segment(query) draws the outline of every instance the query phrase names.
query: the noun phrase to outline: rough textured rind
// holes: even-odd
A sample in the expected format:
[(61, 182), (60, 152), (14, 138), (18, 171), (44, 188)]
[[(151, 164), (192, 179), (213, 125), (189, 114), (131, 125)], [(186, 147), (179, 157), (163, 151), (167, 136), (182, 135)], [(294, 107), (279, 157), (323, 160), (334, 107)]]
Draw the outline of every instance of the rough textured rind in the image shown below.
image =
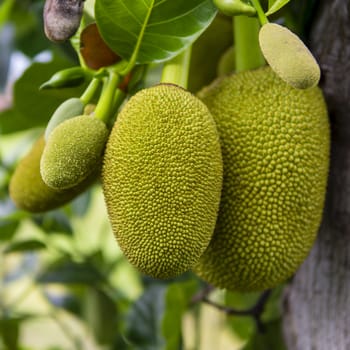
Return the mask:
[(109, 132), (104, 122), (91, 116), (82, 115), (65, 121), (57, 126), (52, 132), (49, 137), (41, 159), (40, 171), (43, 181), (49, 186), (55, 189), (66, 189), (75, 186), (87, 178), (101, 161), (105, 145)]
[(104, 193), (110, 220), (119, 245), (130, 262), (142, 272), (157, 278), (170, 278), (185, 272), (195, 264), (207, 246), (214, 230), (219, 204), (222, 181), (222, 162), (219, 138), (213, 118), (204, 104), (189, 92), (175, 85), (162, 84), (141, 91), (132, 97), (120, 113), (110, 136), (106, 149), (102, 176)]
[(28, 154), (24, 156), (17, 166), (10, 182), (9, 188), (10, 196), (18, 208), (35, 213), (48, 211), (59, 207), (67, 203), (84, 191), (97, 179), (99, 172), (99, 168), (94, 170), (94, 172), (82, 183), (78, 186), (68, 190), (58, 191), (47, 186), (43, 181), (40, 174), (40, 160), (45, 146), (44, 135), (37, 140)]
[(238, 74), (219, 80), (200, 92), (199, 96), (208, 107), (216, 121), (221, 140), (224, 168), (224, 178), (221, 202), (216, 229), (210, 244), (194, 270), (202, 278), (217, 287), (243, 291), (264, 290), (275, 286), (292, 275), (309, 252), (314, 241), (321, 219), (324, 201), (329, 159), (329, 127), (326, 107), (321, 91), (317, 88), (305, 90), (297, 90), (284, 83), (269, 67)]
[(299, 38), (299, 37), (283, 26), (273, 23), (268, 23), (261, 27), (259, 34), (259, 43), (263, 54), (267, 62), (279, 77), (294, 87), (300, 89), (305, 89), (316, 86), (320, 79), (320, 68), (312, 54), (309, 50)]

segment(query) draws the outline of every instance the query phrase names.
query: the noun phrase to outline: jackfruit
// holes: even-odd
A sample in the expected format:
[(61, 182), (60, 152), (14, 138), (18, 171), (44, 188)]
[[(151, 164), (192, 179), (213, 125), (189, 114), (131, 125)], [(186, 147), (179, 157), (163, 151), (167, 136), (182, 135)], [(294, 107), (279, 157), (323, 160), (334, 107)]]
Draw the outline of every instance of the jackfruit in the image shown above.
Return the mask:
[(10, 196), (17, 207), (30, 212), (35, 213), (43, 212), (57, 208), (67, 203), (84, 191), (92, 184), (97, 177), (97, 172), (96, 172), (78, 186), (68, 190), (58, 191), (47, 186), (43, 181), (40, 174), (40, 161), (45, 145), (45, 140), (43, 135), (34, 144), (28, 154), (24, 156), (22, 160), (18, 164), (10, 180), (9, 189)]
[(53, 130), (55, 128), (64, 121), (82, 114), (84, 110), (84, 105), (82, 101), (78, 98), (70, 98), (62, 103), (55, 111), (49, 121), (45, 131), (45, 140), (47, 141), (49, 136)]
[(222, 181), (222, 160), (219, 139), (214, 121), (206, 106), (197, 98), (187, 91), (173, 84), (161, 84), (140, 91), (133, 96), (121, 111), (113, 128), (106, 147), (102, 176), (103, 190), (110, 220), (119, 245), (129, 261), (142, 272), (157, 278), (170, 278), (189, 270), (197, 261), (206, 248), (213, 233), (219, 204)]
[(216, 122), (220, 137), (223, 156), (224, 172), (223, 188), (217, 223), (213, 237), (207, 249), (194, 269), (199, 276), (214, 286), (234, 291), (256, 291), (271, 288), (284, 281), (293, 274), (310, 251), (320, 223), (324, 203), (329, 161), (329, 127), (326, 106), (320, 89), (316, 88), (305, 90), (294, 89), (283, 81), (268, 66), (257, 70), (244, 72), (220, 79), (197, 94), (208, 107)]
[(196, 92), (216, 78), (216, 72), (218, 63), (222, 55), (233, 43), (232, 19), (220, 14), (218, 14), (208, 28), (205, 31), (195, 42), (192, 47), (188, 83), (188, 90), (192, 92)]
[(55, 189), (66, 189), (75, 186), (87, 178), (94, 170), (100, 166), (105, 144), (107, 140), (109, 132), (104, 122), (91, 116), (82, 115), (67, 120), (60, 124), (53, 130), (48, 139), (41, 160), (40, 170), (43, 181), (49, 186)]
[(273, 23), (268, 23), (263, 25), (259, 33), (259, 43), (263, 54), (267, 62), (280, 78), (292, 86), (299, 89), (305, 89), (316, 86), (320, 79), (320, 69), (314, 57), (298, 36), (283, 26)]

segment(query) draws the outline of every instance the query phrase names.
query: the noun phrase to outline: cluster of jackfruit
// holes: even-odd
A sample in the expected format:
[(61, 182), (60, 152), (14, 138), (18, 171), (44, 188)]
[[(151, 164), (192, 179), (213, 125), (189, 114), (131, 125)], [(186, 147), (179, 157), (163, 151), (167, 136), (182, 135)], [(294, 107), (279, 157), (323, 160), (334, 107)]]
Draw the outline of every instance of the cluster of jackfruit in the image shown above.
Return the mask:
[[(326, 188), (329, 158), (329, 128), (326, 106), (319, 88), (313, 86), (320, 76), (310, 57), (301, 57), (302, 66), (311, 68), (300, 73), (297, 66), (283, 66), (283, 59), (273, 55), (265, 31), (271, 31), (280, 36), (280, 28), (265, 25), (260, 36), (262, 49), (271, 66), (218, 78), (195, 95), (176, 85), (161, 84), (138, 91), (125, 105), (119, 114), (111, 132), (101, 120), (94, 118), (77, 99), (69, 101), (58, 110), (49, 123), (45, 136), (36, 143), (31, 152), (19, 163), (10, 185), (11, 196), (18, 206), (33, 212), (48, 210), (63, 204), (88, 187), (102, 170), (102, 185), (110, 221), (117, 240), (127, 259), (142, 272), (157, 278), (171, 278), (191, 269), (213, 286), (242, 291), (261, 290), (273, 287), (291, 276), (309, 253), (321, 220)], [(192, 89), (196, 89), (204, 83), (198, 80)], [(219, 62), (216, 56), (214, 66)]]
[[(232, 290), (261, 290), (275, 286), (292, 275), (307, 255), (313, 243), (320, 223), (324, 201), (328, 168), (329, 146), (329, 130), (326, 107), (320, 89), (314, 88), (304, 90), (296, 89), (283, 81), (268, 66), (254, 71), (249, 71), (220, 78), (198, 93), (198, 98), (175, 85), (161, 85), (143, 90), (131, 98), (119, 115), (108, 141), (103, 166), (103, 187), (109, 215), (119, 245), (131, 263), (144, 273), (160, 278), (173, 277), (192, 268), (200, 277), (215, 286)], [(223, 180), (221, 188), (222, 163), (223, 167)]]

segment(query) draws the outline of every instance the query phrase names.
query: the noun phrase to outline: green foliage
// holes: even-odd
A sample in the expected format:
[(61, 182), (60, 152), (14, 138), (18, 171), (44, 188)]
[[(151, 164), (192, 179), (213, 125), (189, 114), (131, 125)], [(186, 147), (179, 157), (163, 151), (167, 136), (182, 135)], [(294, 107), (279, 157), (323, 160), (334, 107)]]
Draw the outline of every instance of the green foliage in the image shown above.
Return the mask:
[(216, 12), (215, 8), (210, 0), (178, 0), (175, 2), (172, 0), (154, 0), (125, 2), (121, 0), (113, 1), (101, 0), (96, 2), (95, 10), (97, 23), (102, 36), (107, 43), (114, 51), (125, 59), (131, 59), (135, 48), (139, 49), (136, 60), (139, 64), (163, 61), (176, 55), (196, 39), (215, 16)]
[(14, 86), (14, 103), (11, 109), (0, 113), (0, 126), (2, 134), (11, 133), (36, 127), (44, 127), (57, 107), (67, 99), (73, 96), (78, 96), (81, 94), (83, 87), (77, 88), (69, 88), (57, 90), (39, 90), (38, 87), (46, 81), (58, 70), (70, 67), (73, 63), (65, 58), (57, 56), (54, 56), (53, 60), (48, 63), (33, 63), (16, 82)]
[(19, 331), (21, 319), (19, 318), (7, 317), (3, 317), (5, 318), (0, 318), (0, 335), (2, 335), (2, 340), (5, 347), (9, 350), (13, 350), (17, 349), (18, 343)]
[(256, 333), (242, 350), (286, 350), (283, 339), (281, 325), (281, 321), (272, 321), (265, 324), (264, 330), (260, 333)]
[(266, 11), (266, 15), (270, 15), (276, 12), (286, 5), (290, 0), (269, 0), (269, 8), (267, 12)]
[(13, 242), (13, 243), (8, 245), (4, 251), (5, 254), (17, 252), (33, 251), (42, 249), (46, 248), (46, 246), (43, 242), (36, 240), (32, 239), (30, 240), (21, 241), (17, 242)]
[(173, 283), (169, 285), (158, 283), (147, 288), (144, 293), (131, 308), (128, 314), (127, 325), (126, 338), (131, 347), (137, 349), (161, 349), (174, 350), (181, 349), (181, 320), (184, 313), (188, 307), (190, 300), (197, 288), (197, 283), (194, 281)]

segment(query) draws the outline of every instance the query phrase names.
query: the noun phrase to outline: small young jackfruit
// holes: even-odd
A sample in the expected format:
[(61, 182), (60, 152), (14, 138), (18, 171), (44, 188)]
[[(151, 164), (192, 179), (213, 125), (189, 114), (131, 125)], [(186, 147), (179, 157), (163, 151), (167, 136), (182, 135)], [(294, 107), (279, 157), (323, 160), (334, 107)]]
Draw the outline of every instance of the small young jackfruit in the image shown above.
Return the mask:
[(119, 245), (130, 262), (142, 272), (157, 278), (170, 278), (189, 270), (198, 260), (210, 241), (215, 225), (222, 184), (222, 160), (219, 139), (214, 121), (206, 106), (197, 98), (187, 91), (173, 84), (161, 84), (154, 87), (142, 90), (133, 96), (125, 106), (119, 115), (111, 133), (105, 152), (102, 179), (104, 194), (110, 220)]
[(54, 129), (60, 124), (64, 121), (82, 114), (84, 110), (84, 105), (82, 101), (78, 98), (70, 98), (62, 103), (55, 111), (49, 121), (45, 131), (45, 140), (47, 141), (49, 136)]
[(105, 144), (107, 140), (109, 132), (104, 123), (100, 120), (91, 116), (82, 115), (67, 120), (60, 124), (53, 130), (48, 139), (41, 160), (40, 170), (43, 181), (49, 186), (55, 189), (66, 189), (75, 186), (87, 178), (94, 170), (100, 166)]
[(35, 143), (27, 155), (19, 162), (11, 179), (9, 187), (10, 196), (18, 208), (34, 213), (43, 212), (57, 208), (67, 203), (84, 191), (90, 186), (97, 177), (97, 173), (96, 172), (78, 186), (68, 190), (58, 191), (47, 186), (43, 181), (40, 174), (40, 161), (45, 145), (44, 135), (35, 142)]
[(283, 82), (268, 66), (257, 70), (244, 72), (218, 80), (200, 92), (199, 96), (208, 107), (216, 121), (220, 137), (223, 157), (224, 171), (223, 187), (218, 219), (213, 237), (207, 249), (194, 269), (197, 274), (205, 280), (218, 287), (241, 291), (263, 290), (274, 287), (292, 275), (308, 254), (314, 241), (321, 219), (324, 202), (329, 160), (329, 128), (326, 106), (320, 89), (298, 90)]
[(292, 86), (299, 89), (305, 89), (316, 86), (320, 79), (320, 69), (314, 57), (298, 36), (293, 33), (288, 29), (280, 25), (273, 23), (268, 23), (263, 25), (259, 33), (259, 43), (263, 54), (267, 62), (279, 77)]

